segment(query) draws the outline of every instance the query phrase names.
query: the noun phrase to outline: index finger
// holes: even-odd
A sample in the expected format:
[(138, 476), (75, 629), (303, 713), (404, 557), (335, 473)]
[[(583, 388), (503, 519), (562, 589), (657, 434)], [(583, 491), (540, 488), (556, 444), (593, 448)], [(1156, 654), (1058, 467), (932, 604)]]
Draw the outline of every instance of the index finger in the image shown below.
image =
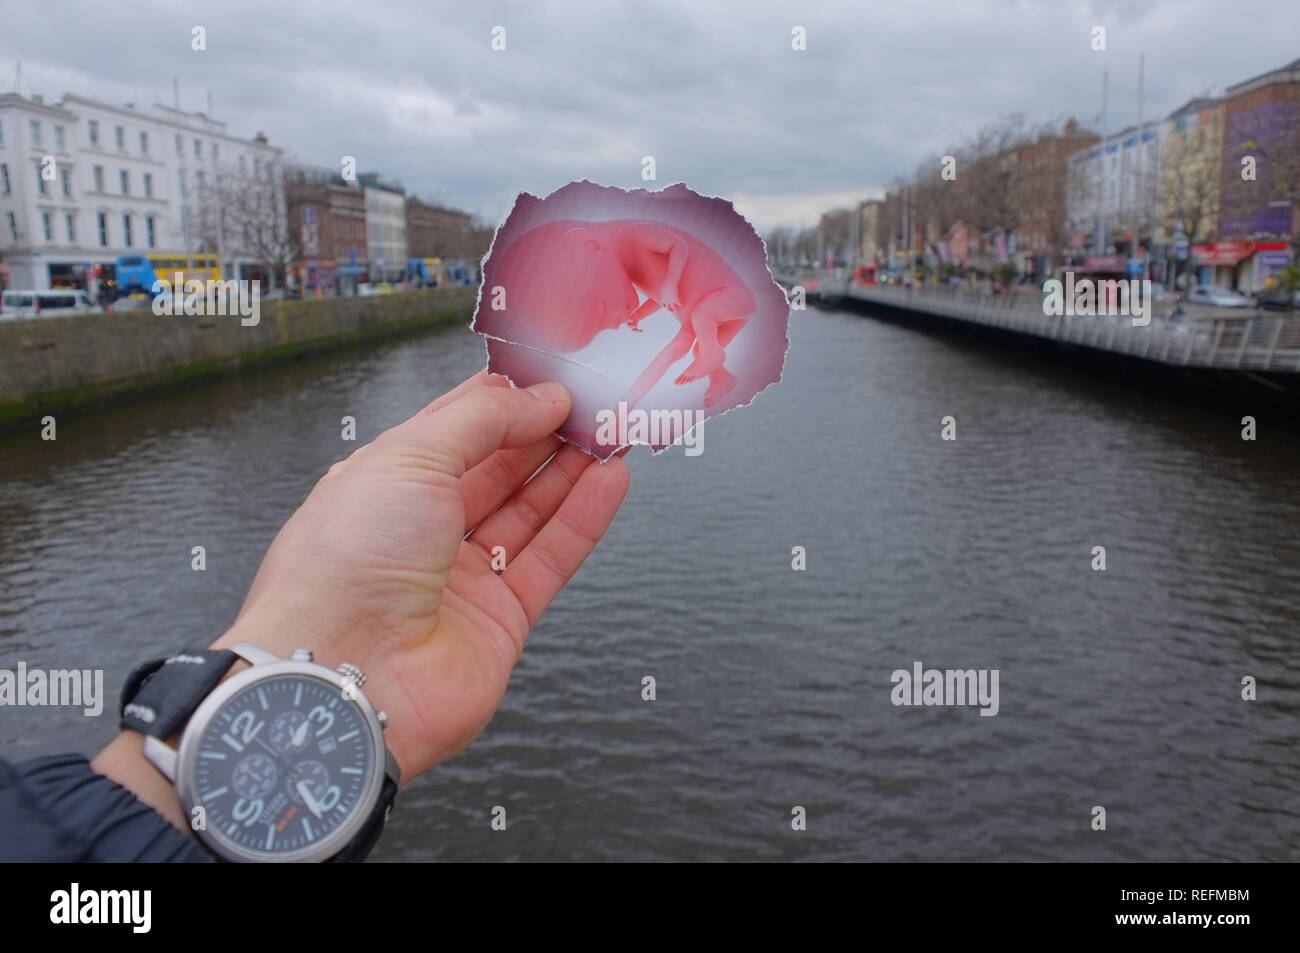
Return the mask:
[(451, 403), (470, 391), (481, 386), (509, 386), (509, 381), (503, 376), (489, 373), (486, 367), (449, 391), (435, 399), (416, 414), (425, 414), (434, 412)]

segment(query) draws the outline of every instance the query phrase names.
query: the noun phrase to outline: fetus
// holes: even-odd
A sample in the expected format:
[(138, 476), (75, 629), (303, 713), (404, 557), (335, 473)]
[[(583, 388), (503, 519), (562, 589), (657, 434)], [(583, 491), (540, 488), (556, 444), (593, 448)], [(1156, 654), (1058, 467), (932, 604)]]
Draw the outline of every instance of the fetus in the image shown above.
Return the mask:
[(652, 359), (623, 396), (632, 408), (689, 352), (694, 358), (673, 380), (677, 386), (708, 379), (702, 406), (712, 407), (736, 386), (737, 379), (726, 366), (727, 348), (757, 309), (755, 296), (725, 260), (706, 243), (681, 228), (650, 220), (619, 219), (600, 222), (565, 220), (549, 222), (524, 233), (499, 256), (493, 256), (484, 279), (485, 295), (498, 286), (505, 291), (505, 307), (500, 310), (480, 309), (476, 328), (484, 333), (527, 346), (563, 352), (581, 351), (602, 331), (638, 332), (640, 321), (663, 308), (676, 318), (679, 328), (670, 342)]

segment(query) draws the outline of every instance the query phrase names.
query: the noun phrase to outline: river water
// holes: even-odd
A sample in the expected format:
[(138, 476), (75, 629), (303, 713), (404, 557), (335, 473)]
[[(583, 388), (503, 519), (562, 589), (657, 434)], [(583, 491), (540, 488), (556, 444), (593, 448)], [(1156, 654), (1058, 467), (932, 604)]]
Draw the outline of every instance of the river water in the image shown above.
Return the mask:
[[(632, 490), (615, 527), (534, 633), (498, 716), (471, 750), (413, 783), (400, 797), (375, 860), (1298, 860), (1300, 849), (1300, 429), (1246, 399), (1195, 399), (1164, 384), (1128, 385), (1109, 372), (981, 341), (841, 312), (796, 313), (784, 382), (747, 409), (706, 424), (703, 455), (631, 453)], [(232, 619), (266, 544), (323, 470), (355, 445), (340, 442), (339, 417), (351, 413), (366, 440), (481, 367), (484, 353), (476, 337), (458, 329), (337, 353), (59, 421), (57, 442), (42, 442), (35, 431), (0, 436), (0, 667), (102, 667), (111, 697), (135, 661), (216, 636)], [(0, 755), (12, 759), (69, 749), (96, 751), (114, 732), (112, 713), (91, 719), (64, 709), (0, 708)], [(923, 666), (999, 670), (999, 714), (984, 718), (975, 707), (899, 707), (891, 703), (891, 672)], [(1258, 417), (1258, 440), (1241, 440), (1241, 416)], [(190, 548), (206, 546), (208, 571), (191, 571)], [(792, 546), (806, 547), (807, 571), (791, 570)], [(1257, 701), (1242, 700), (1242, 677), (1257, 679)], [(939, 439), (945, 415), (956, 418), (956, 441)], [(657, 699), (641, 700), (643, 676), (657, 679)], [(506, 807), (507, 831), (490, 829), (496, 805)], [(1106, 571), (1093, 571), (1093, 546), (1106, 547)], [(1106, 831), (1092, 830), (1094, 806), (1106, 808)], [(794, 807), (806, 810), (806, 831), (791, 829)]]

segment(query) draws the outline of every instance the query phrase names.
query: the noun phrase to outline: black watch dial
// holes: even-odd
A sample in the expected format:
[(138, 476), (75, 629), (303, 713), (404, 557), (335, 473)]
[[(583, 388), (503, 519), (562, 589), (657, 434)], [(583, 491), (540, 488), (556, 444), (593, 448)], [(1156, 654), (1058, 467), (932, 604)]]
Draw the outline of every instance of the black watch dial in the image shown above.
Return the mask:
[(371, 730), (360, 709), (337, 685), (308, 675), (285, 674), (254, 682), (228, 700), (208, 723), (200, 737), (193, 772), (192, 798), (202, 809), (208, 833), (236, 849), (237, 853), (253, 855), (280, 854), (310, 850), (361, 810), (372, 773), (379, 769)]

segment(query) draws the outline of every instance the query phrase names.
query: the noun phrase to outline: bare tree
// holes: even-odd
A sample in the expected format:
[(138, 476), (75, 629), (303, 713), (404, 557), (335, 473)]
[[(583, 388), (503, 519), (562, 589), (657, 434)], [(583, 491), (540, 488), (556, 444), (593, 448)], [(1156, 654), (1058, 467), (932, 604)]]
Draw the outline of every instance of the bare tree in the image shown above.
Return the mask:
[(957, 150), (959, 192), (960, 218), (982, 232), (1010, 234), (1019, 222), (1019, 154), (1029, 140), (1022, 117), (1018, 115), (981, 128)]
[(287, 184), (280, 162), (259, 163), (253, 173), (223, 168), (204, 184), (199, 197), (199, 230), (205, 246), (216, 251), (224, 261), (238, 257), (246, 257), (267, 268), (270, 290), (277, 288), (280, 279), (302, 255), (300, 237), (290, 225), (303, 199)]
[(1165, 154), (1164, 208), (1165, 228), (1173, 234), (1181, 232), (1189, 243), (1210, 241), (1212, 225), (1219, 201), (1220, 156), (1218, 150), (1204, 148), (1204, 128), (1171, 135)]

